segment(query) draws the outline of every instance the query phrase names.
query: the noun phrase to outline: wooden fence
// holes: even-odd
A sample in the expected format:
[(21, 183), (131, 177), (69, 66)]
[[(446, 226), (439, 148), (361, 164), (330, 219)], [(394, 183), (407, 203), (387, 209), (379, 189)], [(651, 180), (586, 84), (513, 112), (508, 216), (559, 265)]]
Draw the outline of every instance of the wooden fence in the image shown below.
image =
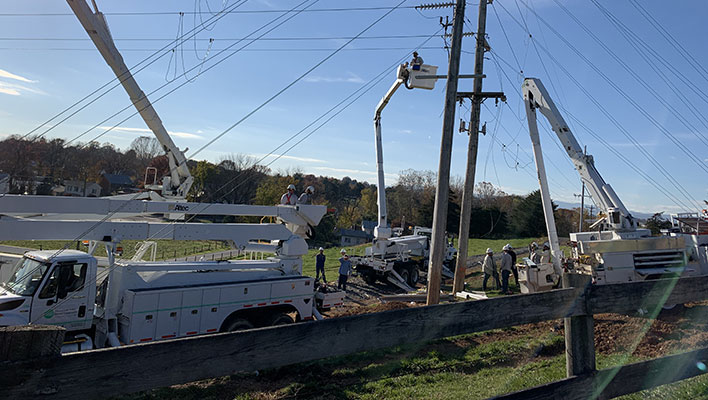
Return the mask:
[[(640, 309), (654, 309), (664, 304), (677, 304), (708, 299), (708, 277), (689, 278), (597, 286), (573, 276), (564, 278), (572, 287), (546, 292), (399, 310), (247, 331), (212, 335), (61, 355), (28, 352), (35, 357), (29, 360), (0, 362), (0, 392), (3, 398), (14, 399), (41, 398), (51, 399), (102, 398), (242, 372), (289, 365), (330, 357), (529, 323), (565, 318), (567, 369), (569, 378), (526, 390), (501, 396), (505, 399), (571, 399), (608, 398), (630, 393), (702, 374), (699, 361), (708, 364), (708, 348), (632, 364), (618, 368), (595, 371), (592, 314), (634, 312)], [(10, 339), (12, 332), (3, 332), (0, 327), (0, 350)]]

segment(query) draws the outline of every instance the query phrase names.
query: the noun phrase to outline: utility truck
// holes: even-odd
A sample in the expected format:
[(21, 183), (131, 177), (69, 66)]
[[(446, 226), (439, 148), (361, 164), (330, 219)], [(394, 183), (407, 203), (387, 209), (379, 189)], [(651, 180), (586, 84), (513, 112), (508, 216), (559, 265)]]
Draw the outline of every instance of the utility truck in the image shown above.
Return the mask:
[[(0, 239), (89, 240), (88, 252), (69, 250), (32, 251), (25, 253), (10, 276), (0, 287), (0, 326), (35, 324), (61, 325), (67, 329), (65, 351), (115, 346), (283, 324), (320, 318), (315, 303), (330, 307), (341, 304), (344, 293), (339, 291), (317, 292), (312, 278), (302, 275), (302, 256), (309, 250), (304, 239), (310, 226), (317, 225), (327, 209), (323, 206), (308, 205), (288, 206), (253, 206), (214, 204), (212, 209), (206, 204), (163, 201), (155, 202), (87, 198), (57, 205), (52, 197), (7, 195), (0, 198), (0, 213), (30, 213), (34, 207), (53, 213), (63, 210), (70, 214), (78, 214), (83, 210), (140, 209), (166, 212), (176, 207), (196, 214), (247, 215), (263, 215), (277, 218), (277, 223), (259, 224), (215, 224), (111, 220), (109, 211), (104, 220), (69, 220), (59, 221), (0, 216)], [(119, 243), (127, 239), (221, 240), (229, 242), (241, 252), (273, 253), (273, 257), (224, 261), (164, 262), (116, 259)], [(105, 247), (109, 259), (108, 268), (99, 268), (94, 253), (100, 245)]]
[[(536, 265), (528, 259), (519, 271), (519, 277), (523, 292), (547, 290), (559, 282), (563, 261), (566, 269), (592, 276), (594, 283), (599, 284), (647, 280), (670, 276), (701, 275), (708, 274), (708, 263), (690, 255), (698, 250), (698, 244), (690, 244), (682, 235), (653, 237), (648, 229), (638, 228), (636, 219), (630, 213), (611, 186), (605, 182), (595, 167), (594, 158), (583, 151), (540, 80), (526, 77), (522, 85), (523, 96), (538, 175), (545, 219), (552, 255), (552, 263)], [(591, 227), (592, 231), (571, 233), (572, 255), (566, 261), (560, 251), (538, 131), (536, 110), (546, 117), (587, 188), (601, 215)]]
[[(423, 64), (423, 59), (414, 52), (412, 62), (399, 65), (397, 69), (397, 77), (394, 83), (376, 106), (374, 119), (377, 174), (377, 190), (378, 222), (374, 230), (374, 238), (371, 246), (366, 248), (364, 256), (355, 256), (351, 257), (355, 269), (367, 283), (372, 284), (378, 280), (387, 281), (409, 292), (419, 279), (421, 268), (425, 268), (429, 254), (430, 244), (430, 236), (424, 234), (423, 228), (417, 227), (412, 235), (394, 237), (387, 218), (387, 212), (383, 163), (383, 152), (381, 126), (381, 113), (396, 92), (402, 85), (409, 89), (418, 88), (433, 90), (436, 79), (437, 66)], [(449, 244), (446, 254), (445, 265), (449, 264), (456, 256), (456, 250)], [(443, 271), (452, 276), (451, 272), (443, 267)]]

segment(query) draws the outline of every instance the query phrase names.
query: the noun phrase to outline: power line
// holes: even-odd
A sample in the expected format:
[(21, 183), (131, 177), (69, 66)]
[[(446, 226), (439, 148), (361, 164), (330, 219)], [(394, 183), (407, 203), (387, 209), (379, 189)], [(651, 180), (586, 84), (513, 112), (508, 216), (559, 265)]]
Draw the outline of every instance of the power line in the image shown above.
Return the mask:
[[(313, 52), (324, 51), (329, 52), (337, 50), (337, 48), (295, 48), (289, 47), (287, 48), (260, 48), (237, 50), (230, 50), (227, 48), (212, 48), (211, 51), (222, 51), (226, 52), (230, 51), (237, 52), (241, 51), (248, 52)], [(95, 52), (96, 48), (76, 48), (62, 47), (40, 48), (4, 47), (0, 47), (0, 50), (11, 51), (76, 51)], [(398, 47), (362, 47), (343, 49), (341, 51), (353, 52), (364, 51), (377, 51), (400, 50), (407, 50), (409, 47), (396, 46)], [(154, 52), (159, 50), (151, 48), (123, 48), (120, 52)], [(425, 46), (420, 49), (431, 49), (435, 50), (443, 48), (440, 46)], [(209, 48), (197, 49), (204, 52)], [(159, 57), (161, 58), (170, 53), (169, 52)]]
[[(347, 40), (356, 38), (352, 36), (303, 36), (301, 37), (280, 37), (260, 38), (259, 41), (316, 41), (339, 40)], [(72, 41), (87, 42), (92, 40), (89, 38), (68, 38), (46, 37), (41, 38), (11, 37), (0, 37), (0, 41)], [(355, 39), (359, 40), (401, 39), (420, 38), (427, 38), (429, 35), (419, 34), (412, 34), (408, 35), (386, 35), (364, 36)], [(114, 42), (134, 42), (157, 41), (161, 42), (168, 41), (174, 41), (174, 38), (114, 38)], [(223, 41), (230, 41), (247, 40), (252, 39), (247, 37), (238, 38), (220, 37), (213, 37), (214, 40)]]
[[(416, 6), (404, 6), (402, 7), (362, 7), (308, 9), (293, 10), (292, 12), (339, 12), (362, 11), (392, 10), (399, 9), (414, 9)], [(143, 16), (166, 15), (179, 15), (180, 11), (157, 11), (153, 12), (107, 12), (102, 14), (108, 16)], [(0, 17), (62, 17), (69, 16), (73, 17), (74, 13), (0, 13)], [(290, 10), (282, 9), (274, 9), (272, 10), (250, 10), (230, 11), (226, 14), (257, 14), (274, 13), (291, 12)], [(182, 11), (187, 15), (200, 14), (203, 12), (191, 11)]]

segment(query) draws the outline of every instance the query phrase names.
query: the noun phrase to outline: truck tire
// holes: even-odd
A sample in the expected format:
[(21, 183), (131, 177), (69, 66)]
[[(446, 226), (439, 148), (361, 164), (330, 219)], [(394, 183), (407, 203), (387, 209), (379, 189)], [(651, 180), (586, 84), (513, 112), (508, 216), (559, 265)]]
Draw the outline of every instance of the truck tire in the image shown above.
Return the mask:
[(367, 284), (371, 285), (375, 284), (375, 283), (377, 279), (376, 275), (373, 273), (370, 272), (362, 274), (362, 276), (364, 280)]
[(251, 322), (244, 318), (235, 318), (230, 321), (226, 322), (222, 331), (225, 332), (232, 332), (250, 329), (254, 329), (254, 325)]
[(399, 272), (398, 272), (400, 276), (406, 284), (409, 284), (411, 276), (410, 275), (410, 269), (406, 267), (405, 268), (401, 268)]
[(408, 267), (409, 271), (409, 283), (408, 281), (409, 286), (413, 287), (414, 289), (420, 277), (419, 271), (417, 265), (411, 265)]
[(290, 324), (294, 323), (294, 322), (291, 316), (285, 313), (276, 313), (269, 317), (267, 320), (266, 326), (277, 326)]

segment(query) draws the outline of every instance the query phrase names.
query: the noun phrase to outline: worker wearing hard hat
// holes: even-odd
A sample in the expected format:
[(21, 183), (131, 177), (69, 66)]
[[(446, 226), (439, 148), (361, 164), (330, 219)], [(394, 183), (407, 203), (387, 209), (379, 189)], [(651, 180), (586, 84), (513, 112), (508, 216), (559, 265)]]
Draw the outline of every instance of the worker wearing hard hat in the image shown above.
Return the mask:
[(517, 260), (517, 255), (515, 251), (513, 249), (510, 244), (508, 244), (504, 247), (508, 247), (507, 251), (511, 257), (512, 259), (512, 272), (514, 276), (517, 287), (518, 287), (518, 270), (516, 266)]
[(311, 204), (312, 200), (312, 197), (314, 193), (314, 187), (312, 186), (308, 186), (305, 191), (300, 196), (297, 201), (297, 204), (302, 204), (307, 205)]
[(509, 250), (511, 250), (511, 246), (507, 244), (503, 248), (501, 259), (501, 263), (500, 267), (502, 279), (502, 294), (509, 294), (509, 277), (512, 272), (512, 268), (513, 264), (511, 255), (509, 254)]
[(322, 278), (324, 283), (326, 284), (327, 283), (325, 275), (325, 265), (326, 257), (324, 254), (324, 249), (321, 247), (319, 247), (319, 251), (317, 255), (316, 256), (316, 277), (315, 282), (319, 281), (320, 272), (322, 274)]
[(495, 289), (498, 290), (501, 285), (499, 281), (499, 277), (497, 273), (496, 266), (493, 259), (493, 252), (491, 248), (488, 248), (483, 263), (483, 271), (484, 275), (483, 286), (483, 290), (486, 292), (487, 282), (490, 277), (493, 277), (495, 282)]
[(345, 249), (341, 249), (340, 252), (341, 256), (339, 260), (340, 263), (339, 274), (338, 288), (346, 291), (346, 285), (348, 277), (351, 273), (352, 269), (351, 261), (350, 261)]
[(280, 204), (283, 205), (296, 205), (297, 199), (297, 197), (295, 193), (295, 189), (296, 189), (294, 184), (289, 184), (286, 193), (284, 193), (281, 197)]
[(540, 262), (543, 263), (550, 263), (551, 261), (551, 256), (550, 247), (548, 242), (544, 242), (542, 250), (540, 253)]
[(530, 246), (530, 253), (529, 257), (534, 264), (539, 264), (541, 261), (541, 256), (540, 252), (538, 248), (538, 244), (536, 242), (532, 242)]

